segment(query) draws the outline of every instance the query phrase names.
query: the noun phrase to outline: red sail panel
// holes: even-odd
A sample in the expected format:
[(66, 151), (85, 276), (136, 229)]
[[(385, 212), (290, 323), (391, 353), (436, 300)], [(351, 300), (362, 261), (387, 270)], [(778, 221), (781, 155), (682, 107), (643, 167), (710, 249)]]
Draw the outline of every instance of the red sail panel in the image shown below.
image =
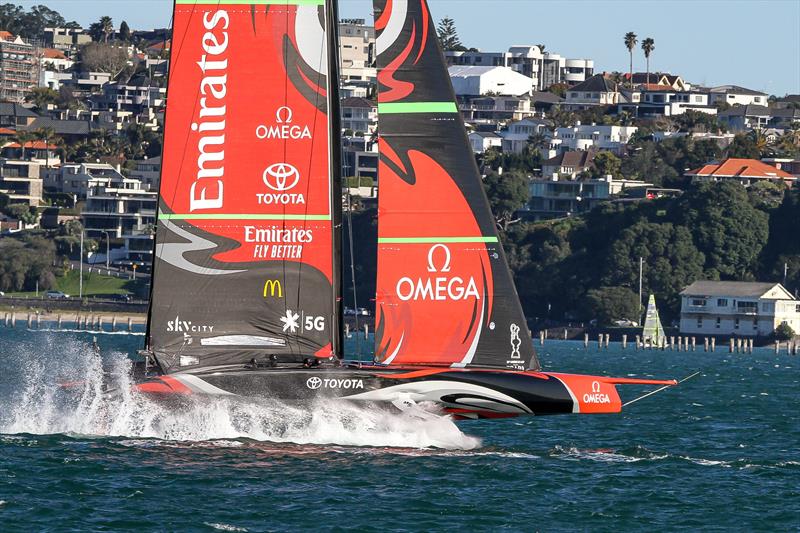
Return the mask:
[(406, 364), (522, 368), (538, 368), (532, 342), (468, 140), (425, 0), (375, 0), (377, 47), (380, 148), (379, 181), (376, 359), (386, 364)]
[(323, 1), (249, 2), (196, 2), (178, 0), (175, 9), (151, 315), (150, 344), (164, 370), (179, 370), (189, 366), (236, 363), (273, 354), (294, 360), (309, 355), (331, 356), (333, 313), (332, 195), (329, 142), (326, 11)]

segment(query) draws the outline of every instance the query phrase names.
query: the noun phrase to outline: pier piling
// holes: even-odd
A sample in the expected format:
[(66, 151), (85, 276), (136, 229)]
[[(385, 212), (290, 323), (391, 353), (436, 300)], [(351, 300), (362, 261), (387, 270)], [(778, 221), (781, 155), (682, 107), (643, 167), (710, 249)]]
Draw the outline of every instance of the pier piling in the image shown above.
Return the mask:
[(709, 350), (709, 340), (706, 336), (704, 339), (704, 352), (708, 352)]
[(730, 340), (729, 338), (729, 353), (734, 353), (735, 347), (735, 341), (732, 337)]
[(129, 317), (127, 321), (127, 327), (129, 332), (131, 332), (133, 327), (133, 323), (132, 318)]
[(640, 337), (641, 336), (637, 335), (635, 337), (636, 350), (638, 351), (640, 348)]
[(588, 348), (589, 342), (589, 337), (588, 333), (585, 333), (584, 336), (584, 347), (587, 348)]
[(28, 313), (27, 318), (27, 328), (30, 329), (32, 328), (32, 317), (31, 313)]
[(622, 348), (625, 349), (627, 348), (627, 336), (628, 335), (624, 334), (622, 336)]
[(711, 351), (712, 353), (715, 352), (715, 344), (716, 342), (715, 337), (712, 337), (711, 340)]
[(696, 337), (692, 336), (694, 337), (691, 337), (691, 341), (692, 349), (693, 352), (696, 351)]
[(17, 313), (13, 312), (11, 314), (11, 327), (14, 328), (16, 327), (16, 314)]
[(62, 316), (60, 313), (57, 317), (57, 328), (59, 331), (62, 327)]
[(564, 340), (567, 340), (568, 338), (568, 331), (565, 327), (564, 332)]
[(544, 331), (540, 331), (539, 334), (540, 345), (542, 345), (543, 347), (545, 340), (545, 333)]

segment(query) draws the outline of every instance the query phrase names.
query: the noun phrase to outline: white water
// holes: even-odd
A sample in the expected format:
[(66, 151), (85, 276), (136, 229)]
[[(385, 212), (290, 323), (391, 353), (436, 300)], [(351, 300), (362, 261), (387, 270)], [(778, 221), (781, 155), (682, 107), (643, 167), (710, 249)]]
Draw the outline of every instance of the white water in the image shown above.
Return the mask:
[[(39, 343), (0, 344), (0, 361), (4, 373), (0, 378), (0, 434), (61, 434), (162, 439), (176, 441), (206, 441), (218, 439), (251, 439), (259, 441), (386, 447), (473, 449), (481, 445), (480, 440), (463, 434), (449, 417), (431, 417), (429, 413), (400, 412), (329, 401), (303, 407), (285, 404), (273, 399), (250, 401), (204, 397), (193, 398), (178, 408), (170, 408), (132, 390), (129, 358), (123, 353), (106, 354), (101, 358), (87, 345), (74, 339), (44, 335)], [(58, 384), (73, 382), (69, 394)], [(104, 381), (115, 393), (104, 393)]]

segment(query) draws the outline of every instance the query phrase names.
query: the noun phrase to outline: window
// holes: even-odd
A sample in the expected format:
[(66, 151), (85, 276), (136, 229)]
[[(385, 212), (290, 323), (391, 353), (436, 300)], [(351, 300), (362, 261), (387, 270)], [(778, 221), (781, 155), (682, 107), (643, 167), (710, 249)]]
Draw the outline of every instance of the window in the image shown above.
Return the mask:
[(739, 329), (740, 321), (740, 319), (738, 318), (736, 318), (734, 324), (734, 329)]
[(796, 304), (796, 309), (794, 310), (798, 313), (800, 313), (800, 304), (798, 304), (797, 306)]
[(694, 99), (696, 100), (694, 101), (698, 103), (702, 102), (702, 96), (700, 95), (695, 95)]
[(737, 308), (739, 312), (748, 313), (756, 313), (758, 309), (758, 302), (744, 301), (738, 301), (737, 304)]
[(703, 318), (699, 317), (697, 319), (697, 329), (702, 329), (702, 319)]
[(721, 326), (721, 318), (719, 317), (717, 317), (715, 326), (718, 330)]
[(762, 304), (761, 308), (762, 312), (770, 313), (774, 312), (775, 308), (775, 306), (774, 302), (762, 302)]
[(691, 301), (691, 305), (695, 307), (705, 307), (706, 303), (706, 299), (692, 299)]
[(757, 320), (754, 319), (753, 322), (753, 329), (756, 330), (758, 329), (758, 325)]
[(728, 300), (723, 298), (721, 298), (717, 300), (717, 307), (727, 307), (728, 305)]

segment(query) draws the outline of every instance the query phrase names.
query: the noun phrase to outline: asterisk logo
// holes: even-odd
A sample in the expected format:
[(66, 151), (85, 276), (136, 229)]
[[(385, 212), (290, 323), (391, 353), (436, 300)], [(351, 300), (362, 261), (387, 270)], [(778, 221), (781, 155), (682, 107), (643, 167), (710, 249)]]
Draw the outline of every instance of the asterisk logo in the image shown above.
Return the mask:
[(291, 333), (295, 333), (299, 326), (298, 320), (300, 319), (299, 314), (287, 309), (286, 312), (286, 316), (280, 318), (280, 320), (283, 324), (283, 330), (285, 333), (288, 329)]

